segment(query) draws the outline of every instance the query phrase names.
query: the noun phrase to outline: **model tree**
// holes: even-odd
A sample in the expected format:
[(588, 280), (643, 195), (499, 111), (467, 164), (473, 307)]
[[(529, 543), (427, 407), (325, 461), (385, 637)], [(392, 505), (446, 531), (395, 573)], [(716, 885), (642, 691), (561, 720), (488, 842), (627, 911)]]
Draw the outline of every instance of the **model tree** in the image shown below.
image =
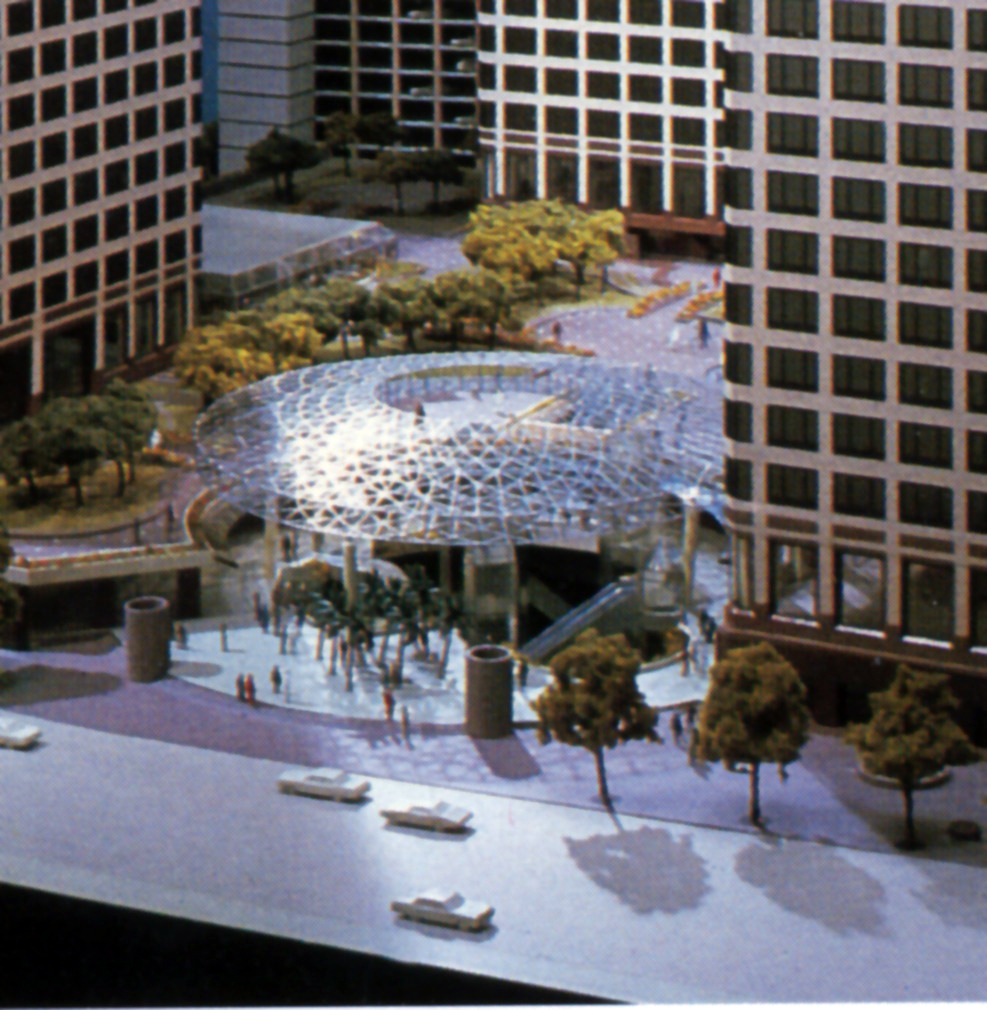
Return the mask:
[(401, 127), (389, 112), (379, 112), (359, 117), (356, 122), (355, 128), (358, 141), (379, 151), (396, 143), (401, 139), (403, 132)]
[(417, 277), (380, 286), (374, 294), (389, 299), (396, 308), (395, 322), (404, 334), (406, 351), (415, 352), (417, 348), (415, 341), (416, 332), (428, 326), (434, 326), (438, 316), (438, 311), (431, 282)]
[(395, 206), (397, 215), (403, 216), (405, 212), (403, 198), (405, 184), (422, 180), (421, 167), (413, 154), (390, 151), (381, 151), (375, 160), (365, 167), (361, 176), (368, 181), (378, 181), (393, 186), (395, 195)]
[(915, 831), (913, 793), (922, 779), (947, 767), (970, 764), (980, 759), (978, 752), (951, 717), (958, 704), (947, 686), (948, 678), (944, 675), (923, 673), (901, 664), (891, 685), (887, 690), (870, 694), (872, 714), (869, 722), (848, 727), (844, 737), (856, 748), (864, 771), (896, 780), (901, 790), (904, 806), (905, 836), (899, 847), (913, 850), (920, 845)]
[(316, 166), (319, 160), (318, 149), (311, 143), (281, 132), (275, 127), (266, 136), (252, 145), (247, 151), (246, 160), (251, 171), (272, 178), (275, 197), (289, 203), (294, 200), (294, 175), (300, 169)]
[(357, 116), (343, 111), (337, 111), (326, 118), (323, 124), (322, 143), (332, 156), (342, 156), (344, 164), (344, 173), (347, 178), (351, 176), (351, 166), (352, 146), (358, 140), (357, 129)]
[(604, 266), (616, 260), (623, 247), (624, 222), (622, 214), (616, 210), (589, 213), (571, 205), (555, 203), (561, 212), (557, 234), (559, 259), (570, 264), (573, 268), (578, 300), (589, 268)]
[(55, 445), (51, 437), (51, 432), (37, 416), (22, 419), (5, 426), (0, 432), (0, 473), (9, 484), (15, 486), (23, 480), (27, 487), (29, 505), (37, 504), (42, 496), (37, 481), (56, 473), (59, 465), (55, 457)]
[(806, 690), (795, 669), (768, 642), (732, 649), (709, 669), (710, 683), (700, 716), (698, 754), (706, 760), (721, 760), (728, 768), (740, 763), (749, 765), (749, 818), (752, 824), (760, 824), (759, 770), (763, 763), (776, 763), (783, 778), (785, 767), (798, 759), (801, 748), (807, 742), (810, 716), (806, 701)]
[(550, 665), (553, 681), (532, 703), (538, 719), (537, 735), (543, 745), (553, 740), (587, 749), (594, 756), (600, 800), (608, 809), (612, 807), (605, 771), (604, 751), (633, 740), (661, 741), (655, 729), (658, 715), (655, 709), (647, 705), (636, 683), (636, 674), (640, 666), (640, 655), (629, 646), (623, 635), (601, 636), (593, 628), (582, 633), (573, 644), (556, 655)]
[(114, 380), (107, 385), (102, 395), (92, 398), (96, 418), (103, 428), (106, 436), (105, 447), (106, 457), (116, 465), (118, 477), (117, 496), (123, 496), (125, 488), (124, 463), (127, 467), (127, 480), (132, 484), (136, 478), (136, 461), (140, 453), (147, 445), (156, 425), (157, 411), (152, 398), (137, 385), (125, 383), (119, 380)]
[(513, 279), (536, 284), (553, 270), (557, 257), (557, 244), (542, 226), (543, 217), (536, 201), (503, 206), (489, 205), (479, 207), (470, 215), (469, 230), (461, 246), (463, 255), (475, 265), (484, 267)]
[(2, 642), (13, 627), (20, 615), (21, 605), (20, 597), (16, 590), (2, 577), (2, 573), (7, 569), (12, 557), (12, 551), (7, 530), (4, 524), (0, 520), (0, 642)]
[(431, 184), (433, 193), (433, 203), (437, 205), (439, 201), (439, 192), (441, 184), (454, 185), (459, 185), (463, 182), (464, 176), (463, 170), (452, 153), (441, 149), (433, 149), (420, 152), (415, 156), (420, 179)]

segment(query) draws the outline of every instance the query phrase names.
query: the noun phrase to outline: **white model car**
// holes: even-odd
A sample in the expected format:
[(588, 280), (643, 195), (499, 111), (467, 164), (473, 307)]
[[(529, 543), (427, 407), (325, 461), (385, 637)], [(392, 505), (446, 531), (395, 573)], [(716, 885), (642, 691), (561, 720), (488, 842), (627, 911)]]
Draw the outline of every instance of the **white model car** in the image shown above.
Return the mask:
[(289, 769), (278, 777), (278, 791), (348, 802), (359, 801), (370, 790), (370, 783), (341, 770), (323, 767), (314, 769), (308, 768)]
[(0, 746), (18, 749), (26, 749), (33, 745), (41, 736), (41, 728), (14, 718), (5, 716), (0, 718)]
[(399, 809), (382, 810), (381, 815), (392, 825), (408, 826), (446, 832), (463, 831), (467, 822), (472, 818), (472, 813), (464, 808), (454, 806), (442, 800), (430, 806), (412, 805)]
[(465, 899), (457, 891), (428, 890), (415, 898), (392, 901), (391, 910), (402, 916), (417, 921), (455, 928), (466, 931), (479, 931), (488, 926), (494, 913), (493, 908), (480, 902)]

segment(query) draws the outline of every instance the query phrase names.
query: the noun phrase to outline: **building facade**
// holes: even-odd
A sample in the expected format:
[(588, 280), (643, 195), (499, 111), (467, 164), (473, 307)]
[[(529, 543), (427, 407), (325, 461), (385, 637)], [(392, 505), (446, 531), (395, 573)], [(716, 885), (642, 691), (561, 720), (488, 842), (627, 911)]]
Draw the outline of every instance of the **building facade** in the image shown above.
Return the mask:
[(404, 128), (403, 145), (410, 148), (441, 148), (471, 154), (475, 127), (476, 103), (476, 0), (315, 0), (315, 91), (315, 113), (318, 120), (340, 110), (360, 116), (389, 112)]
[(484, 195), (489, 199), (558, 198), (595, 209), (620, 207), (625, 213), (631, 250), (645, 252), (670, 246), (689, 253), (715, 250), (724, 231), (718, 214), (723, 163), (721, 94), (724, 33), (721, 28), (724, 6), (705, 0), (480, 0), (479, 71), (480, 126), (479, 139), (484, 171)]
[(767, 637), (791, 657), (807, 679), (817, 715), (828, 723), (867, 716), (865, 694), (883, 684), (898, 661), (950, 672), (964, 703), (963, 716), (981, 743), (987, 735), (987, 266), (987, 8), (971, 0), (859, 2), (855, 0), (738, 0), (730, 5), (726, 139), (730, 166), (725, 188), (727, 341), (725, 347), (728, 525), (733, 547), (733, 596), (721, 633), (721, 646)]
[(73, 395), (96, 390), (106, 377), (159, 367), (192, 318), (194, 273), (201, 243), (194, 144), (199, 131), (200, 54), (197, 0), (19, 0), (3, 4), (0, 61), (4, 77), (0, 147), (3, 240), (0, 247), (0, 419), (17, 417), (46, 395)]

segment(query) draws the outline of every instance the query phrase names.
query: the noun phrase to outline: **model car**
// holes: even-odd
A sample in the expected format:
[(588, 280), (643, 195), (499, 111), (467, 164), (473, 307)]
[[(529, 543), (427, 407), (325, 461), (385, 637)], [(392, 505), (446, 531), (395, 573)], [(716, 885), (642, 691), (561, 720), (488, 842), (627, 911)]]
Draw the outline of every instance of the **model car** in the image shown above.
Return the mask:
[(282, 792), (350, 802), (358, 801), (370, 790), (370, 783), (341, 770), (323, 767), (314, 769), (308, 768), (291, 769), (281, 774), (278, 780), (278, 789)]
[(430, 806), (412, 805), (399, 809), (382, 810), (381, 815), (392, 825), (408, 826), (446, 832), (462, 831), (473, 815), (469, 810), (440, 801)]
[(41, 728), (11, 717), (0, 717), (0, 746), (19, 749), (26, 749), (33, 745), (41, 736)]
[(427, 891), (414, 898), (397, 900), (391, 903), (391, 909), (400, 915), (413, 920), (470, 931), (479, 931), (488, 926), (494, 912), (493, 908), (480, 902), (466, 899), (456, 891), (436, 890)]

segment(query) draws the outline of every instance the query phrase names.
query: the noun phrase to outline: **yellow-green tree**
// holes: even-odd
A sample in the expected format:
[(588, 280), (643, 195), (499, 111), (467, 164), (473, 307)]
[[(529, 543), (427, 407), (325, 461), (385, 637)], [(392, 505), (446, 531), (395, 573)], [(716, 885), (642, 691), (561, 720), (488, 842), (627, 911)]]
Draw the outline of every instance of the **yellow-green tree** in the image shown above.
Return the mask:
[(416, 352), (415, 334), (428, 325), (433, 325), (437, 322), (439, 310), (434, 298), (433, 286), (430, 281), (417, 277), (382, 285), (376, 289), (375, 294), (381, 301), (389, 301), (393, 308), (393, 316), (395, 324), (400, 327), (405, 339), (405, 349), (410, 352)]
[(261, 379), (312, 364), (322, 339), (309, 314), (300, 312), (273, 315), (256, 312), (230, 313), (219, 323), (205, 325), (190, 330), (176, 351), (175, 366), (180, 381), (202, 393), (207, 403), (221, 396)]
[(869, 722), (851, 726), (845, 731), (845, 739), (855, 746), (864, 771), (895, 780), (902, 791), (906, 835), (900, 846), (906, 849), (915, 849), (920, 845), (915, 832), (913, 795), (921, 780), (949, 766), (966, 765), (980, 760), (980, 755), (951, 717), (958, 705), (949, 689), (947, 676), (920, 672), (901, 664), (888, 690), (870, 694), (872, 716)]
[(554, 739), (562, 743), (583, 747), (591, 752), (595, 761), (600, 799), (607, 808), (612, 806), (606, 778), (604, 752), (630, 740), (661, 741), (655, 729), (658, 712), (647, 704), (636, 683), (636, 675), (640, 665), (640, 655), (629, 646), (623, 635), (600, 636), (595, 629), (582, 632), (573, 644), (556, 655), (550, 665), (553, 681), (532, 703), (538, 719), (537, 736), (543, 745)]

